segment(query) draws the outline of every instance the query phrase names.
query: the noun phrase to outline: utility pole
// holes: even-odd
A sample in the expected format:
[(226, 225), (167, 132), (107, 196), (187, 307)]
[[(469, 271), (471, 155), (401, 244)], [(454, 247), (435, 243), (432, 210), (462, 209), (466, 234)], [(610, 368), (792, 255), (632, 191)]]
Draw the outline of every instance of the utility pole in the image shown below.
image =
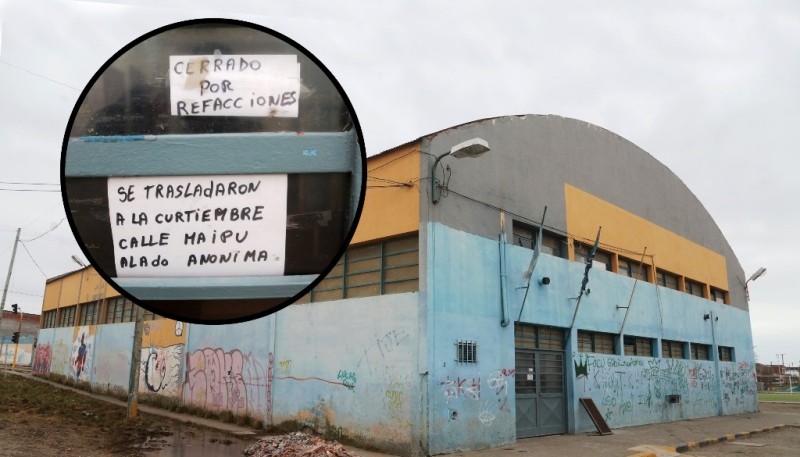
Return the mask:
[(130, 372), (129, 375), (129, 389), (127, 407), (128, 405), (127, 419), (132, 420), (136, 420), (138, 416), (138, 395), (139, 373), (141, 362), (141, 347), (143, 319), (143, 308), (134, 303), (136, 316), (135, 321)]
[(17, 228), (16, 237), (14, 243), (10, 263), (7, 274), (5, 285), (3, 291), (2, 298), (0, 301), (0, 326), (2, 323), (3, 313), (5, 305), (6, 298), (9, 286), (18, 243), (20, 236), (21, 228)]

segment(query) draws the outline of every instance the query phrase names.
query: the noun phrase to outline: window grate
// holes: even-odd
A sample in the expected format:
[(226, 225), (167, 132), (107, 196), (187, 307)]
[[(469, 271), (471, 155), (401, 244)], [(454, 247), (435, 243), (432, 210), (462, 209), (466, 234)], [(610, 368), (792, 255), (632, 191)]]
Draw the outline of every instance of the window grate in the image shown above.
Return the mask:
[(459, 363), (477, 363), (477, 342), (475, 341), (459, 340), (456, 344), (457, 350), (457, 354), (456, 361)]

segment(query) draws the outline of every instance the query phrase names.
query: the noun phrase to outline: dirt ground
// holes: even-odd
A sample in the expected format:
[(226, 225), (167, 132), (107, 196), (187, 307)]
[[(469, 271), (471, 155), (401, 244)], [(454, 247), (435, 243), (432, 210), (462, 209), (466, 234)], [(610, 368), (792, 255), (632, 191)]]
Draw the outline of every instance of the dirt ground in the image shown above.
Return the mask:
[[(142, 456), (146, 450), (151, 450), (164, 442), (163, 438), (172, 434), (167, 419), (140, 414), (139, 419), (134, 422), (126, 420), (127, 408), (100, 401), (42, 383), (11, 374), (0, 374), (0, 456), (51, 456), (55, 457), (76, 456), (96, 457), (115, 456)], [(141, 447), (146, 441), (149, 447)]]

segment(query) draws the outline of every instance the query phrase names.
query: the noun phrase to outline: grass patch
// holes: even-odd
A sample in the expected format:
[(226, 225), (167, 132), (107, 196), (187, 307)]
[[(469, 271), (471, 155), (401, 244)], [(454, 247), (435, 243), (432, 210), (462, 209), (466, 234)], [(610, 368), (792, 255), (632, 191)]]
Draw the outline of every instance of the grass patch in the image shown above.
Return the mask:
[(789, 402), (793, 402), (800, 403), (800, 393), (758, 393), (758, 401), (768, 401)]

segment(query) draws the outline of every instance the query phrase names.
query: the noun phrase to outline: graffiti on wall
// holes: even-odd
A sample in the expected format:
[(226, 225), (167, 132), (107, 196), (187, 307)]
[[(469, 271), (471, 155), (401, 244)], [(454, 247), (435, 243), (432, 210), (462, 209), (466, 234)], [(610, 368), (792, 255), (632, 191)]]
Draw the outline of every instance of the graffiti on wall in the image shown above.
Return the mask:
[(408, 340), (409, 335), (404, 329), (395, 329), (384, 333), (375, 335), (373, 343), (364, 348), (363, 352), (355, 366), (361, 367), (362, 363), (366, 365), (367, 371), (372, 375), (372, 365), (377, 364), (402, 345)]
[(72, 345), (69, 366), (69, 373), (77, 381), (88, 381), (89, 377), (89, 370), (94, 350), (94, 335), (90, 333), (89, 327), (85, 326), (81, 326), (76, 329), (74, 338)]
[(271, 409), (271, 388), (268, 367), (271, 367), (272, 353), (267, 360), (260, 360), (251, 353), (244, 354), (237, 349), (226, 351), (220, 348), (203, 348), (186, 354), (186, 373), (182, 396), (185, 403), (190, 404), (214, 411), (228, 410), (237, 415), (258, 415)]
[(40, 375), (48, 375), (50, 372), (50, 367), (52, 359), (52, 352), (51, 345), (48, 343), (38, 345), (35, 350), (32, 366), (33, 373)]
[(516, 370), (508, 368), (504, 368), (493, 371), (482, 380), (481, 375), (464, 377), (458, 376), (453, 379), (449, 377), (439, 383), (442, 392), (448, 405), (460, 399), (467, 401), (480, 403), (478, 410), (477, 418), (484, 426), (491, 426), (500, 413), (511, 413), (508, 406), (509, 384), (509, 378), (513, 378)]
[[(577, 353), (574, 358), (576, 380), (580, 383), (575, 388), (582, 388), (584, 395), (592, 396), (610, 426), (640, 422), (641, 418), (654, 415), (680, 414), (694, 417), (716, 413), (719, 405), (717, 388), (721, 386), (723, 402), (739, 407), (753, 404), (756, 386), (754, 369), (747, 362), (738, 365), (726, 362), (721, 366), (719, 384), (715, 374), (713, 362), (681, 359), (613, 356), (582, 353)], [(670, 403), (670, 397), (677, 403)]]
[(181, 388), (180, 371), (184, 345), (180, 344), (176, 344), (168, 347), (154, 347), (142, 348), (141, 352), (140, 381), (140, 391), (169, 396), (177, 396)]
[(169, 319), (150, 320), (144, 323), (140, 364), (139, 384), (141, 392), (176, 397), (180, 395), (182, 387), (181, 373), (185, 343), (183, 323)]

